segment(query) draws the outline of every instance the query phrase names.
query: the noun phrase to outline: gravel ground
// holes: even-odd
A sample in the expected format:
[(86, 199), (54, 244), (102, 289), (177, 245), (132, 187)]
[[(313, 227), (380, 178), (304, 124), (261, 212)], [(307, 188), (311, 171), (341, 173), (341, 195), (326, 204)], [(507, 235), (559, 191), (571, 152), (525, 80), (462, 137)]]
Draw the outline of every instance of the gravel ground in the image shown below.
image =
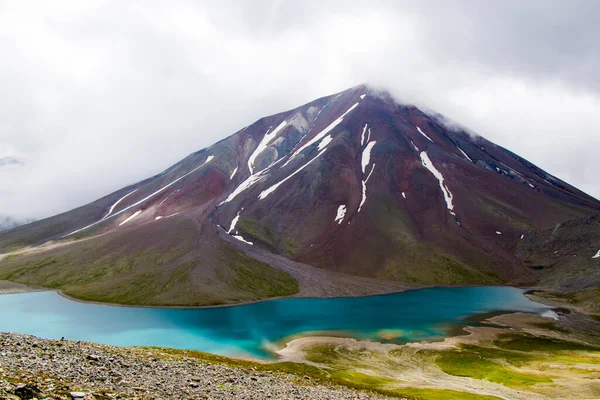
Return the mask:
[(344, 387), (325, 385), (305, 376), (213, 363), (197, 358), (191, 358), (158, 349), (122, 348), (82, 342), (46, 340), (27, 335), (0, 333), (0, 399), (117, 399), (122, 398), (153, 399), (362, 399), (384, 399), (385, 397)]

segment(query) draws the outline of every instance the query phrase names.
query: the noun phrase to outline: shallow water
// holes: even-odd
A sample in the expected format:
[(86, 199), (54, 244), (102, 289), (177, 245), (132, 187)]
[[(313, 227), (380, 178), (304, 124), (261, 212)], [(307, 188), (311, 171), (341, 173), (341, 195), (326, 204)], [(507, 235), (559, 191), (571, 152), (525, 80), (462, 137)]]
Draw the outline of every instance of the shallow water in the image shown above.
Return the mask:
[(547, 306), (531, 301), (523, 295), (524, 290), (508, 287), (457, 287), (453, 288), (428, 288), (386, 295), (352, 298), (318, 299), (281, 299), (230, 307), (195, 309), (172, 309), (121, 307), (75, 302), (62, 297), (54, 291), (0, 295), (0, 331), (23, 333), (51, 339), (65, 338), (121, 346), (156, 346), (196, 350), (230, 356), (246, 356), (265, 359), (270, 357), (269, 349), (273, 344), (291, 336), (319, 332), (324, 332), (362, 339), (375, 339), (383, 341), (382, 336), (397, 342), (437, 339), (447, 336), (454, 326), (475, 324), (468, 317), (482, 313), (498, 311), (519, 311), (541, 314), (549, 310)]

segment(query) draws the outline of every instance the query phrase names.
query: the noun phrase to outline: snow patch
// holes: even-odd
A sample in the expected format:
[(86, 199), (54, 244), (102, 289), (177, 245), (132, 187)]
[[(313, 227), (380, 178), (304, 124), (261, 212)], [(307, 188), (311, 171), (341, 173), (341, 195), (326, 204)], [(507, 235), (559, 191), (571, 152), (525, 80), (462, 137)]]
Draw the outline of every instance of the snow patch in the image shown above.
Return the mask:
[(318, 146), (318, 151), (320, 151), (324, 149), (333, 139), (331, 135), (328, 135), (322, 139)]
[(142, 211), (143, 210), (139, 210), (137, 211), (122, 222), (118, 225), (121, 226), (125, 224), (139, 215)]
[(433, 143), (434, 141), (422, 131), (420, 127), (416, 126), (416, 128), (418, 131), (420, 133), (426, 138)]
[(360, 212), (367, 199), (367, 183), (373, 172), (376, 165), (375, 163), (374, 163), (370, 172), (367, 176), (362, 182), (362, 196), (357, 213)]
[(359, 103), (355, 103), (354, 105), (350, 107), (347, 111), (334, 121), (328, 126), (305, 144), (295, 151), (290, 157), (290, 158), (286, 164), (288, 163), (300, 153), (307, 148), (316, 143), (320, 141), (331, 131), (338, 125), (343, 121), (344, 117), (359, 105)]
[(370, 158), (372, 149), (376, 143), (376, 141), (371, 141), (373, 142), (369, 142), (363, 151), (361, 165), (362, 163), (362, 170), (363, 174), (365, 173), (366, 169), (370, 162)]
[(474, 163), (474, 161), (459, 147), (457, 147), (458, 149), (465, 157), (466, 158), (471, 162)]
[(596, 254), (596, 255), (591, 258), (594, 259), (600, 258), (600, 249)]
[(346, 210), (346, 205), (340, 205), (338, 208), (336, 217), (335, 217), (334, 221), (337, 221), (339, 225), (340, 224), (342, 223), (346, 213), (347, 209)]
[(242, 236), (238, 235), (235, 235), (231, 236), (238, 240), (247, 244), (252, 245), (253, 245), (253, 243), (244, 239)]
[(548, 311), (544, 311), (541, 315), (543, 317), (555, 320), (559, 320), (559, 316), (558, 315), (555, 311), (551, 310), (546, 310)]
[(447, 205), (447, 209), (452, 211), (454, 207), (453, 204), (453, 196), (444, 181), (443, 175), (437, 170), (429, 158), (426, 152), (424, 151), (419, 154), (423, 165), (438, 179), (440, 187), (442, 191)]
[(309, 128), (309, 122), (304, 117), (301, 112), (297, 112), (287, 123), (295, 127), (298, 131), (303, 133), (307, 131)]
[(156, 216), (155, 219), (155, 221), (158, 220), (162, 219), (164, 217), (160, 216)]
[(363, 130), (361, 136), (361, 146), (365, 145), (364, 144), (365, 138), (365, 133), (367, 129), (368, 124), (366, 122), (365, 125), (363, 128)]
[(262, 179), (263, 177), (262, 172), (257, 174), (251, 175), (238, 186), (224, 201), (219, 204), (220, 205), (230, 202), (241, 193), (249, 188)]
[(520, 237), (520, 239), (523, 239), (524, 237), (523, 233)]
[(285, 120), (279, 124), (270, 134), (269, 132), (270, 128), (265, 134), (260, 142), (254, 151), (251, 155), (248, 160), (248, 167), (251, 174), (254, 174), (254, 163), (257, 157), (266, 149), (268, 145), (287, 124)]
[(412, 148), (413, 147), (415, 151), (419, 152), (420, 151), (419, 149), (411, 139)]
[(237, 214), (232, 221), (229, 229), (227, 232), (228, 234), (232, 232), (235, 228), (236, 225), (239, 220), (241, 211), (243, 211), (243, 207)]
[(119, 203), (130, 195), (139, 190), (137, 189), (134, 190), (126, 194), (122, 197), (117, 200), (109, 209), (107, 213), (102, 219), (106, 219), (113, 211), (115, 208)]
[(406, 195), (405, 192), (402, 192), (402, 195), (404, 199), (406, 199)]
[(268, 195), (275, 191), (277, 188), (297, 174), (322, 155), (326, 150), (326, 148), (319, 153), (315, 157), (305, 164), (298, 169), (290, 175), (284, 179), (267, 189), (261, 192), (258, 198), (261, 200), (265, 199)]
[(496, 231), (497, 236), (498, 235), (502, 235), (502, 232), (498, 231)]
[(366, 96), (366, 94), (363, 94), (359, 97), (362, 99), (364, 99)]
[(233, 178), (236, 174), (238, 170), (238, 167), (236, 167), (230, 176), (230, 180), (233, 179)]

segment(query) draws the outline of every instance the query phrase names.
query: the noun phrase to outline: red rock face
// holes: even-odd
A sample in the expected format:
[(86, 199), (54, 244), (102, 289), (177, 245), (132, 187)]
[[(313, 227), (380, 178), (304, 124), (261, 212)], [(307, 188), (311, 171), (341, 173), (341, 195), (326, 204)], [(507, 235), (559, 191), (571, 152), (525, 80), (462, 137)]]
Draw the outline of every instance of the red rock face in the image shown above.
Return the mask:
[(424, 113), (416, 107), (396, 104), (390, 97), (373, 95), (366, 86), (362, 85), (336, 95), (322, 98), (293, 110), (262, 119), (209, 148), (192, 154), (169, 169), (147, 180), (123, 189), (79, 209), (14, 230), (0, 237), (0, 247), (21, 240), (35, 244), (54, 239), (134, 229), (143, 234), (144, 228), (168, 218), (193, 218), (201, 227), (218, 225), (238, 238), (291, 258), (326, 269), (364, 276), (424, 283), (460, 283), (525, 282), (535, 278), (513, 254), (521, 235), (529, 230), (544, 228), (600, 210), (600, 202), (510, 152), (482, 138), (448, 128), (437, 118)]

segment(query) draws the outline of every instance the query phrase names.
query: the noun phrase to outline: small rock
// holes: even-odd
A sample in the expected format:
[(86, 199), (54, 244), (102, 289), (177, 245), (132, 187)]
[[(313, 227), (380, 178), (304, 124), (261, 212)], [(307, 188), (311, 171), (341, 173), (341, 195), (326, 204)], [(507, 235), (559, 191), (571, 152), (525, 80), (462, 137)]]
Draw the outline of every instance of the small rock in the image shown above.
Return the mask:
[(83, 392), (70, 392), (69, 394), (73, 400), (82, 399), (83, 399), (86, 397), (87, 393)]

